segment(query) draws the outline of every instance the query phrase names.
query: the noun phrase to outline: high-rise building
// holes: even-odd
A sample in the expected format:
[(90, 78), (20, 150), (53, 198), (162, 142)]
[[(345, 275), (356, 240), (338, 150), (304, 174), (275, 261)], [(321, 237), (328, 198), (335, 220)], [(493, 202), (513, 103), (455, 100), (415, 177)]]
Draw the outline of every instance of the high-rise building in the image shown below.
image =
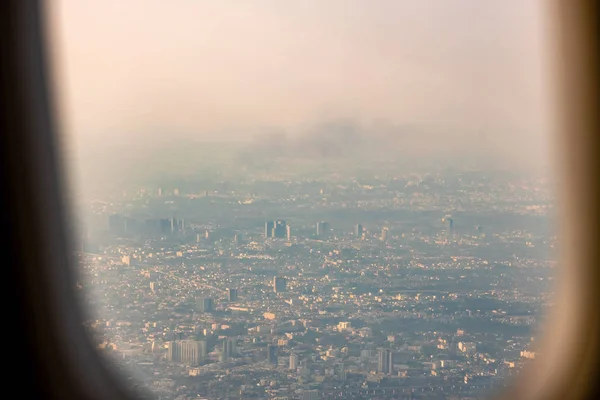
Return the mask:
[(287, 282), (286, 278), (280, 277), (274, 277), (273, 280), (273, 288), (276, 294), (277, 293), (282, 293), (286, 291)]
[(287, 225), (286, 228), (286, 237), (288, 241), (291, 241), (292, 237), (292, 230), (290, 225)]
[(290, 356), (289, 365), (289, 369), (294, 371), (298, 368), (298, 364), (299, 358), (297, 354), (293, 353)]
[(264, 234), (266, 238), (273, 237), (274, 232), (274, 228), (275, 224), (274, 221), (269, 221), (265, 222), (265, 230)]
[(326, 238), (329, 236), (330, 230), (330, 226), (329, 222), (321, 221), (317, 223), (317, 236), (321, 238)]
[(167, 353), (167, 361), (170, 362), (179, 362), (181, 357), (180, 356), (180, 349), (178, 345), (178, 341), (170, 341)]
[(343, 381), (347, 380), (347, 372), (345, 368), (345, 364), (342, 362), (340, 362), (337, 366), (337, 373), (338, 379), (342, 380)]
[(363, 227), (360, 223), (356, 225), (355, 230), (355, 236), (358, 238), (362, 238), (364, 233)]
[(486, 235), (482, 226), (480, 225), (478, 225), (477, 228), (477, 236), (482, 239), (486, 237)]
[(393, 369), (393, 353), (388, 349), (380, 349), (378, 353), (378, 372), (382, 373), (387, 374), (391, 373)]
[(277, 355), (278, 346), (277, 346), (273, 344), (269, 344), (268, 346), (267, 344), (267, 362), (272, 365), (277, 365), (278, 361), (278, 353)]
[(225, 361), (232, 357), (236, 352), (237, 351), (234, 339), (228, 338), (227, 338), (223, 340), (222, 347), (222, 361)]
[(227, 290), (228, 300), (229, 302), (233, 302), (237, 301), (238, 297), (238, 293), (237, 289), (232, 288), (228, 288)]
[(240, 233), (238, 233), (234, 235), (234, 243), (237, 245), (241, 245), (243, 241), (243, 235)]
[(207, 350), (205, 341), (185, 340), (175, 340), (170, 342), (167, 355), (167, 360), (171, 362), (177, 362), (195, 365), (206, 358)]
[(210, 298), (199, 298), (201, 299), (197, 299), (197, 310), (200, 312), (212, 312), (213, 310), (213, 300)]
[(454, 222), (452, 217), (448, 215), (441, 219), (444, 224), (447, 224), (447, 229), (446, 233), (448, 237), (448, 238), (452, 238), (454, 233)]
[(273, 233), (273, 237), (276, 238), (286, 238), (287, 230), (287, 226), (285, 221), (283, 220), (278, 220), (274, 221)]
[(383, 227), (382, 230), (380, 240), (386, 244), (389, 238), (389, 230), (387, 227)]

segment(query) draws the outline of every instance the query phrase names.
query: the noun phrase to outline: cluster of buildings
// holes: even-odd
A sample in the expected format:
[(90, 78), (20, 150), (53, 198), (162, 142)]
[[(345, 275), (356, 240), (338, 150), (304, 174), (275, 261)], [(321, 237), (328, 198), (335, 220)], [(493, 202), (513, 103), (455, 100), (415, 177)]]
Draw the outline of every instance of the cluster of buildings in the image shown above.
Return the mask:
[[(404, 192), (395, 183), (352, 186), (351, 181), (328, 196), (325, 190), (294, 190), (284, 199), (265, 192), (261, 202), (240, 201), (248, 195), (238, 193), (187, 198), (178, 190), (176, 197), (162, 193), (147, 200), (139, 216), (128, 216), (119, 208), (133, 201), (129, 198), (100, 210), (108, 225), (96, 231), (80, 254), (83, 273), (80, 287), (93, 315), (87, 323), (96, 345), (158, 399), (305, 399), (478, 398), (491, 388), (501, 386), (537, 354), (532, 330), (552, 297), (553, 261), (548, 254), (554, 244), (535, 209), (528, 215), (521, 203), (545, 202), (536, 183), (497, 182), (484, 178), (441, 184), (450, 178), (421, 179), (418, 186), (404, 182)], [(154, 229), (131, 232), (131, 220), (144, 221)], [(198, 200), (206, 217), (193, 217), (194, 201)], [(175, 205), (184, 219), (163, 217)], [(485, 189), (498, 197), (483, 202)], [(286, 216), (265, 223), (264, 215)]]

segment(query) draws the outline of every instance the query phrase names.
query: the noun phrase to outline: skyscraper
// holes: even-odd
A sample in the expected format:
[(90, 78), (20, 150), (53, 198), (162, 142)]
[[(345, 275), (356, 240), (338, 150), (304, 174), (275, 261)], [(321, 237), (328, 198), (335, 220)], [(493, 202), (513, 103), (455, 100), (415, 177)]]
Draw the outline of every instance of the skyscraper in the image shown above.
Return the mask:
[(317, 223), (317, 236), (321, 238), (326, 238), (329, 236), (330, 230), (330, 226), (329, 222), (321, 221)]
[(286, 226), (287, 228), (286, 222), (283, 220), (276, 220), (275, 222), (274, 220), (273, 237), (276, 238), (286, 238), (287, 231)]
[(297, 354), (293, 353), (290, 355), (289, 368), (291, 370), (296, 370), (298, 367), (298, 362), (299, 358)]
[(360, 223), (356, 225), (355, 230), (355, 236), (358, 238), (362, 238), (364, 233), (362, 223), (361, 225)]
[(383, 227), (382, 230), (380, 240), (385, 243), (387, 243), (389, 236), (389, 230), (387, 227)]
[(286, 228), (286, 236), (288, 241), (291, 241), (292, 237), (292, 230), (290, 225), (287, 225)]
[(243, 235), (240, 233), (238, 233), (234, 235), (234, 242), (237, 246), (238, 245), (242, 244), (243, 240)]
[(385, 374), (388, 374), (392, 372), (393, 364), (393, 355), (389, 349), (380, 349), (378, 353), (378, 372), (381, 372)]
[(266, 222), (265, 223), (265, 231), (264, 233), (266, 238), (272, 237), (273, 235), (274, 229), (274, 225), (275, 225), (274, 221), (268, 221)]
[(177, 362), (195, 365), (199, 364), (199, 362), (205, 360), (207, 351), (205, 341), (185, 340), (175, 340), (170, 342), (169, 343), (169, 347), (167, 355), (167, 360), (171, 362)]
[(450, 238), (453, 236), (454, 232), (454, 223), (453, 219), (450, 215), (446, 215), (443, 219), (442, 217), (442, 222), (445, 224), (447, 224), (447, 229), (446, 233), (449, 239)]
[(337, 375), (339, 380), (345, 381), (347, 378), (347, 372), (345, 368), (345, 364), (342, 362), (340, 362), (337, 366)]
[(237, 289), (229, 288), (227, 290), (228, 297), (228, 301), (233, 302), (237, 301), (238, 296), (238, 292)]
[(486, 237), (486, 234), (485, 234), (482, 226), (480, 225), (478, 225), (477, 228), (477, 236), (482, 239)]
[(197, 310), (200, 312), (212, 312), (213, 310), (213, 300), (210, 298), (201, 298), (197, 299)]
[(275, 293), (282, 293), (286, 291), (287, 282), (286, 278), (280, 277), (274, 277), (273, 280), (273, 288)]
[(277, 352), (278, 348), (277, 346), (273, 344), (269, 344), (268, 346), (267, 344), (267, 362), (272, 365), (277, 365), (278, 361), (278, 357)]
[(225, 361), (232, 357), (235, 354), (236, 350), (234, 339), (228, 338), (227, 338), (223, 340), (222, 347), (222, 361)]

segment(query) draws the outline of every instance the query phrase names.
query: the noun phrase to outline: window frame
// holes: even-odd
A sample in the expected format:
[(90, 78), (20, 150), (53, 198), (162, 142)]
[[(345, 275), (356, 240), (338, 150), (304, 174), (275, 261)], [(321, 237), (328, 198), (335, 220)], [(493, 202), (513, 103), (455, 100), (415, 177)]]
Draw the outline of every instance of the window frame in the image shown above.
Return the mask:
[[(136, 397), (135, 393), (107, 367), (90, 342), (81, 323), (85, 314), (75, 295), (74, 259), (68, 256), (71, 247), (64, 194), (64, 168), (58, 156), (57, 122), (52, 100), (52, 66), (49, 60), (47, 21), (43, 0), (5, 0), (0, 3), (0, 155), (3, 225), (8, 234), (7, 255), (9, 274), (11, 323), (19, 327), (19, 351), (16, 367), (22, 373), (27, 371), (37, 384), (19, 388), (29, 397), (127, 399)], [(579, 0), (555, 0), (549, 3), (556, 35), (556, 76), (559, 83), (560, 148), (559, 203), (562, 211), (560, 229), (562, 237), (560, 283), (556, 308), (550, 316), (540, 343), (541, 355), (530, 363), (507, 390), (499, 393), (499, 397), (513, 400), (598, 398), (597, 368), (600, 351), (596, 340), (599, 325), (600, 297), (596, 296), (600, 274), (594, 263), (598, 258), (598, 183), (595, 175), (598, 170), (597, 148), (599, 127), (598, 42), (594, 35), (598, 30), (598, 2)]]

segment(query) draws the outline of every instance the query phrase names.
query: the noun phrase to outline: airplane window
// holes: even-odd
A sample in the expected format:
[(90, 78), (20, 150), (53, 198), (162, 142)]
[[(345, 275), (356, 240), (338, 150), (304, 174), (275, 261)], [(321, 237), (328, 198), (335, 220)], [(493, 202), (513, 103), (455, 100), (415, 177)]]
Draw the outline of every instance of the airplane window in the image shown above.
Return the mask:
[(544, 2), (455, 0), (428, 3), (404, 0), (254, 1), (59, 0), (50, 9), (64, 155), (69, 167), (79, 280), (76, 288), (87, 310), (86, 328), (99, 353), (138, 389), (154, 399), (484, 399), (510, 383), (528, 361), (539, 356), (536, 340), (545, 316), (553, 303), (556, 263), (555, 208), (551, 137), (553, 131)]

